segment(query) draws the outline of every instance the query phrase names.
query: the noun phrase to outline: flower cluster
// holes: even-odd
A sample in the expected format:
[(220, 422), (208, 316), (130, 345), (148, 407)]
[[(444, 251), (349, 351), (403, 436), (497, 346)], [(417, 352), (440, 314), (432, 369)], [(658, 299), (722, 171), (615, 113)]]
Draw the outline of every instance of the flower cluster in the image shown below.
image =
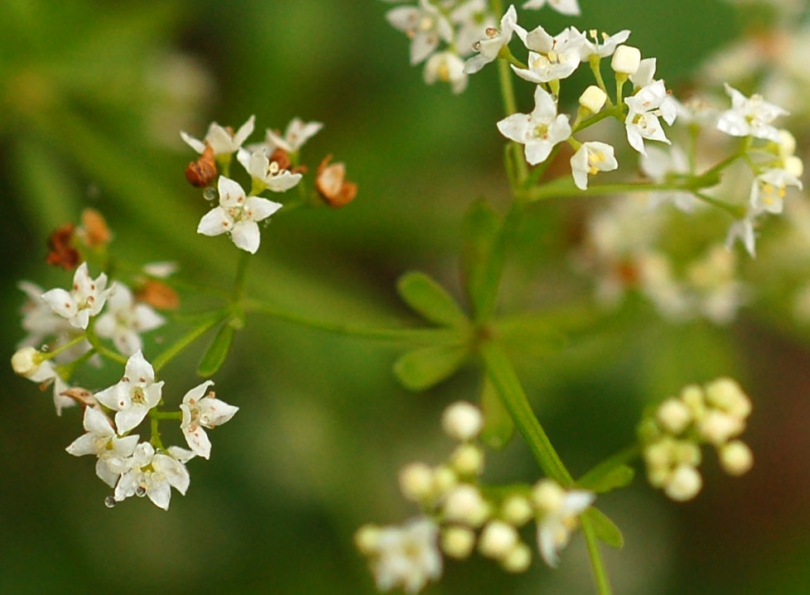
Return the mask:
[[(252, 116), (236, 131), (211, 122), (204, 139), (197, 139), (181, 131), (181, 138), (201, 156), (186, 168), (186, 177), (193, 186), (204, 188), (204, 195), (208, 200), (218, 199), (218, 204), (202, 217), (196, 232), (208, 236), (215, 236), (227, 233), (237, 247), (252, 254), (258, 250), (261, 240), (259, 222), (265, 221), (285, 205), (260, 196), (265, 190), (279, 195), (299, 185), (307, 170), (306, 166), (299, 163), (300, 150), (304, 143), (322, 128), (320, 121), (306, 123), (295, 117), (283, 133), (267, 129), (264, 143), (244, 145), (254, 129), (256, 117)], [(342, 163), (329, 165), (331, 155), (325, 158), (316, 172), (313, 190), (320, 200), (333, 207), (343, 206), (355, 198), (357, 186), (345, 179), (345, 167)], [(234, 156), (249, 176), (251, 184), (249, 193), (230, 176), (230, 166)], [(302, 189), (300, 201), (309, 198)]]
[(508, 572), (524, 572), (532, 562), (531, 548), (521, 539), (520, 529), (534, 519), (537, 525), (536, 536), (539, 552), (548, 565), (555, 566), (558, 562), (558, 552), (566, 546), (581, 514), (594, 502), (594, 494), (581, 490), (566, 491), (551, 479), (542, 479), (533, 486), (512, 486), (495, 490), (479, 484), (484, 465), (484, 452), (477, 438), (483, 426), (483, 416), (478, 408), (466, 402), (457, 402), (446, 409), (442, 418), (442, 427), (447, 435), (460, 443), (445, 463), (434, 467), (422, 462), (410, 463), (400, 473), (400, 489), (405, 498), (419, 504), (424, 514), (398, 527), (366, 525), (356, 533), (356, 542), (361, 552), (370, 558), (377, 585), (383, 591), (400, 585), (410, 592), (417, 592), (430, 580), (437, 580), (442, 570), (441, 552), (454, 559), (467, 559), (476, 548), (480, 554), (496, 561)]
[[(496, 16), (491, 10), (486, 0), (418, 0), (417, 5), (409, 4), (392, 8), (386, 15), (388, 22), (411, 39), (410, 52), (410, 62), (413, 66), (425, 61), (424, 80), (428, 85), (438, 81), (449, 83), (454, 94), (463, 92), (468, 84), (468, 75), (478, 71), (486, 63), (495, 59), (501, 48), (507, 44), (518, 27), (513, 6), (500, 21), (500, 27), (496, 27)], [(522, 5), (526, 9), (540, 9), (546, 4), (564, 15), (579, 15), (578, 0), (529, 0)], [(478, 53), (473, 57), (464, 62), (472, 53)]]
[(669, 398), (659, 405), (639, 426), (639, 433), (643, 446), (643, 456), (646, 463), (648, 479), (653, 486), (664, 490), (667, 496), (676, 501), (685, 501), (694, 498), (702, 487), (702, 478), (697, 469), (701, 461), (701, 444), (710, 444), (716, 448), (722, 468), (731, 475), (742, 475), (750, 469), (753, 463), (753, 456), (748, 446), (737, 437), (745, 430), (746, 420), (752, 409), (750, 400), (737, 383), (729, 378), (720, 378), (702, 387), (695, 385), (686, 386), (678, 397)]

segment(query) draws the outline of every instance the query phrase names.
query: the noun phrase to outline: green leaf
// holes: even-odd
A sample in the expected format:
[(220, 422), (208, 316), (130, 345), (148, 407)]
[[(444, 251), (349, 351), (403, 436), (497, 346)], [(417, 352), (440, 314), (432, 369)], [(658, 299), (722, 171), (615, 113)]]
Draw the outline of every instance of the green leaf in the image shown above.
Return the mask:
[(549, 353), (558, 351), (568, 344), (567, 338), (552, 325), (548, 316), (540, 315), (523, 315), (506, 318), (502, 318), (493, 322), (499, 339), (511, 352), (517, 351), (523, 356), (545, 355)]
[(628, 485), (633, 479), (635, 472), (632, 468), (626, 465), (620, 465), (620, 466), (602, 470), (599, 465), (587, 473), (576, 482), (578, 486), (589, 491), (597, 493), (605, 493)]
[(197, 374), (202, 377), (207, 378), (212, 376), (220, 369), (229, 353), (235, 331), (234, 327), (230, 323), (225, 323), (220, 328), (213, 341), (204, 354), (197, 369)]
[(624, 539), (621, 531), (615, 523), (598, 509), (591, 507), (583, 515), (592, 525), (597, 537), (607, 545), (614, 548), (622, 548), (624, 544)]
[(504, 250), (499, 238), (502, 225), (501, 216), (482, 199), (474, 202), (465, 215), (462, 226), (461, 271), (462, 281), (476, 320), (483, 320), (489, 317), (495, 308), (499, 278)]
[(394, 373), (400, 381), (407, 389), (415, 391), (423, 391), (428, 389), (449, 377), (461, 366), (468, 354), (468, 348), (464, 345), (438, 345), (417, 349), (406, 353), (397, 360), (394, 365)]
[(513, 436), (515, 429), (514, 422), (504, 406), (495, 386), (487, 376), (484, 381), (481, 394), (480, 405), (484, 415), (484, 427), (481, 433), (481, 439), (486, 445), (495, 450), (501, 450), (507, 445)]
[(398, 280), (397, 289), (403, 300), (416, 312), (429, 321), (439, 325), (460, 327), (468, 324), (468, 319), (455, 300), (435, 281), (424, 273), (413, 271), (405, 274)]

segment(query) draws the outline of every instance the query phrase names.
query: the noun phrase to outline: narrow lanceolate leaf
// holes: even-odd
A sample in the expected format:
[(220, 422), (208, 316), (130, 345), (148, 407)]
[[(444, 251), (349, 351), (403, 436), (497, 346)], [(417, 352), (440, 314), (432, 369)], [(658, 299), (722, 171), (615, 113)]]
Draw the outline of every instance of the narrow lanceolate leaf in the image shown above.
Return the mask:
[(487, 377), (484, 381), (481, 394), (480, 404), (484, 417), (484, 425), (481, 435), (481, 439), (486, 445), (495, 450), (499, 450), (505, 447), (514, 435), (515, 427), (512, 419), (502, 402), (501, 398), (491, 380)]
[(597, 493), (603, 493), (626, 486), (632, 481), (635, 472), (632, 468), (626, 465), (621, 465), (611, 469), (603, 470), (597, 466), (577, 481), (577, 485), (583, 489)]
[(621, 530), (606, 515), (596, 508), (592, 507), (583, 513), (583, 516), (588, 518), (594, 529), (598, 539), (602, 541), (607, 545), (614, 548), (622, 548), (624, 544), (624, 540)]
[(197, 369), (197, 374), (204, 378), (212, 377), (222, 366), (229, 352), (235, 331), (234, 327), (226, 322), (221, 326), (214, 339), (204, 354)]
[(395, 374), (405, 388), (415, 391), (423, 391), (428, 389), (451, 376), (461, 366), (468, 354), (468, 348), (464, 345), (438, 345), (417, 349), (406, 353), (395, 362), (394, 369)]
[(503, 246), (500, 240), (501, 217), (482, 199), (473, 203), (466, 213), (462, 228), (461, 270), (463, 284), (476, 320), (483, 320), (489, 317), (494, 309), (497, 297), (497, 290), (503, 255)]
[(399, 294), (409, 307), (429, 321), (439, 325), (459, 327), (468, 324), (467, 317), (458, 304), (438, 283), (424, 273), (413, 271), (405, 274), (398, 280), (397, 287)]

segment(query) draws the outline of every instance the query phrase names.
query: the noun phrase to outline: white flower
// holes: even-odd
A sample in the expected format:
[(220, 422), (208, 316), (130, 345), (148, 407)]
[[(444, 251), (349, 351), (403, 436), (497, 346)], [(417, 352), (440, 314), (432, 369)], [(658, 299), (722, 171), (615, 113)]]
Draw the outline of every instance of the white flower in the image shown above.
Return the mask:
[(749, 199), (752, 207), (757, 210), (778, 214), (782, 212), (784, 199), (787, 186), (792, 186), (802, 189), (802, 183), (796, 176), (784, 169), (770, 169), (759, 175), (753, 181)]
[(192, 137), (184, 132), (180, 133), (183, 140), (198, 153), (202, 154), (207, 146), (211, 147), (215, 155), (228, 154), (232, 154), (238, 150), (253, 131), (254, 128), (255, 116), (251, 116), (239, 129), (236, 133), (229, 129), (225, 128), (214, 122), (210, 124), (207, 134), (202, 141)]
[(629, 109), (625, 122), (628, 141), (632, 147), (640, 153), (645, 155), (644, 139), (661, 141), (670, 144), (657, 118), (661, 116), (667, 124), (672, 124), (677, 116), (677, 107), (670, 99), (662, 80), (658, 80), (644, 87), (636, 94), (625, 99)]
[(105, 406), (117, 412), (115, 416), (115, 421), (118, 433), (123, 434), (135, 428), (146, 416), (149, 410), (159, 403), (164, 382), (155, 382), (153, 367), (146, 361), (141, 352), (137, 350), (128, 360), (125, 366), (125, 374), (120, 382), (96, 394), (95, 398)]
[(549, 155), (554, 145), (567, 139), (571, 133), (571, 129), (567, 115), (557, 114), (557, 105), (551, 95), (538, 85), (535, 92), (535, 108), (531, 114), (513, 114), (498, 122), (497, 126), (500, 132), (507, 138), (525, 146), (524, 151), (528, 163), (535, 165), (544, 161)]
[(446, 17), (442, 15), (438, 8), (432, 5), (429, 0), (419, 0), (419, 7), (405, 6), (394, 8), (387, 13), (386, 17), (390, 24), (397, 29), (404, 32), (411, 38), (410, 55), (410, 61), (412, 65), (418, 64), (432, 54), (438, 47), (440, 40), (450, 43), (453, 36), (453, 29)]
[(587, 61), (593, 54), (602, 58), (610, 56), (615, 52), (617, 47), (628, 39), (630, 34), (630, 30), (623, 30), (609, 37), (606, 33), (601, 33), (601, 43), (595, 30), (590, 32), (591, 41), (586, 37), (580, 48), (581, 56), (581, 61)]
[(276, 162), (269, 159), (266, 147), (260, 147), (252, 152), (245, 149), (240, 149), (237, 154), (237, 159), (243, 166), (253, 179), (254, 187), (252, 191), (257, 194), (266, 189), (275, 192), (284, 192), (297, 185), (303, 176), (299, 173), (292, 173), (288, 170), (281, 170)]
[(40, 296), (50, 306), (55, 313), (67, 319), (72, 326), (77, 328), (86, 329), (91, 316), (95, 316), (100, 312), (104, 305), (110, 290), (106, 289), (107, 277), (103, 272), (95, 281), (89, 276), (87, 262), (80, 265), (75, 272), (71, 291), (69, 292), (60, 288), (51, 290)]
[(547, 4), (559, 13), (571, 16), (577, 16), (581, 15), (577, 0), (529, 0), (522, 5), (522, 8), (527, 9), (539, 9)]
[(457, 94), (462, 92), (466, 89), (468, 82), (468, 76), (464, 71), (464, 63), (458, 55), (449, 51), (436, 53), (429, 58), (425, 66), (424, 73), (424, 80), (429, 85), (439, 81), (450, 83), (453, 93)]
[(191, 450), (197, 455), (206, 459), (210, 458), (211, 444), (203, 428), (212, 429), (230, 420), (237, 411), (239, 407), (232, 406), (216, 398), (213, 392), (205, 394), (212, 381), (206, 381), (187, 392), (180, 407), (182, 414), (181, 429)]
[(769, 124), (779, 116), (788, 114), (785, 110), (773, 104), (766, 102), (759, 94), (747, 98), (738, 91), (725, 83), (726, 91), (732, 100), (732, 108), (721, 115), (717, 124), (718, 129), (727, 134), (740, 137), (749, 136), (771, 140), (775, 142), (780, 142), (780, 134), (778, 129)]
[(22, 324), (23, 329), (29, 334), (20, 342), (20, 346), (27, 346), (40, 347), (49, 336), (66, 337), (77, 332), (75, 328), (62, 316), (56, 314), (52, 307), (42, 299), (43, 290), (36, 284), (26, 281), (20, 281), (17, 286), (26, 293), (28, 299), (21, 309), (23, 315)]
[(139, 443), (132, 456), (121, 462), (121, 476), (115, 488), (114, 497), (115, 501), (121, 501), (134, 495), (147, 496), (157, 506), (165, 510), (169, 508), (172, 486), (184, 496), (191, 480), (184, 463), (194, 456), (192, 452), (178, 447), (170, 447), (167, 452), (156, 452), (150, 443)]
[(157, 328), (165, 322), (164, 318), (155, 312), (152, 308), (145, 304), (136, 302), (129, 288), (117, 282), (113, 288), (108, 300), (108, 310), (98, 318), (94, 329), (100, 337), (112, 339), (118, 351), (124, 355), (129, 356), (142, 349), (143, 344), (139, 334)]
[(516, 31), (521, 38), (526, 36), (526, 31), (517, 24), (517, 15), (514, 5), (510, 5), (500, 22), (500, 30), (493, 28), (487, 28), (485, 32), (486, 37), (476, 42), (474, 46), (478, 54), (469, 59), (465, 64), (464, 70), (468, 75), (478, 72), (487, 64), (495, 60), (503, 47), (507, 46)]
[(285, 130), (283, 137), (268, 129), (266, 132), (266, 143), (270, 152), (278, 148), (280, 148), (289, 153), (295, 153), (313, 136), (320, 131), (323, 126), (321, 122), (314, 121), (306, 123), (296, 117), (289, 122)]
[(634, 88), (640, 89), (654, 83), (654, 75), (656, 70), (657, 62), (656, 58), (646, 58), (641, 60), (635, 72), (629, 76), (629, 80), (634, 84)]
[(75, 456), (94, 455), (98, 457), (96, 468), (97, 476), (109, 486), (114, 487), (120, 475), (118, 471), (120, 460), (131, 456), (134, 452), (140, 438), (136, 435), (132, 435), (121, 438), (117, 436), (111, 420), (97, 408), (87, 407), (84, 414), (83, 426), (87, 433), (77, 439), (66, 448), (67, 452)]
[(584, 142), (570, 160), (575, 185), (582, 190), (586, 189), (588, 185), (588, 176), (597, 174), (600, 171), (611, 171), (617, 169), (618, 163), (614, 156), (614, 150), (612, 146), (598, 141)]
[(749, 209), (745, 217), (734, 222), (729, 228), (726, 240), (726, 246), (730, 248), (733, 244), (735, 240), (739, 239), (743, 244), (748, 252), (752, 257), (756, 257), (756, 238), (754, 228), (757, 216), (761, 214), (761, 211), (754, 209)]
[(452, 11), (450, 18), (456, 29), (455, 48), (460, 57), (465, 57), (474, 52), (474, 43), (481, 39), (487, 29), (494, 28), (496, 24), (494, 15), (490, 14), (487, 0), (470, 0), (462, 3)]
[(409, 520), (401, 527), (391, 526), (379, 528), (373, 527), (364, 527), (358, 534), (358, 539), (365, 554), (369, 555), (377, 587), (382, 592), (401, 586), (407, 593), (417, 593), (431, 580), (438, 580), (442, 571), (442, 558), (438, 548), (438, 527), (432, 520), (423, 517)]
[(526, 46), (530, 50), (528, 60), (528, 69), (523, 69), (512, 66), (513, 71), (523, 79), (538, 84), (566, 78), (576, 70), (581, 62), (582, 49), (586, 40), (584, 35), (572, 26), (568, 28), (556, 36), (552, 37), (539, 25), (537, 28), (521, 36)]
[(227, 232), (236, 246), (251, 253), (256, 253), (260, 244), (260, 233), (257, 222), (268, 217), (281, 208), (281, 204), (262, 198), (254, 196), (246, 197), (244, 190), (238, 183), (221, 175), (218, 182), (219, 198), (220, 205), (209, 211), (201, 220), (198, 226), (197, 233), (209, 236), (215, 236)]
[(595, 500), (595, 495), (590, 492), (579, 490), (565, 491), (555, 482), (551, 480), (541, 480), (533, 489), (533, 500), (539, 511), (540, 515), (537, 534), (538, 547), (541, 555), (548, 565), (552, 567), (556, 566), (559, 560), (558, 552), (568, 544), (571, 533), (577, 525), (577, 517), (585, 511)]

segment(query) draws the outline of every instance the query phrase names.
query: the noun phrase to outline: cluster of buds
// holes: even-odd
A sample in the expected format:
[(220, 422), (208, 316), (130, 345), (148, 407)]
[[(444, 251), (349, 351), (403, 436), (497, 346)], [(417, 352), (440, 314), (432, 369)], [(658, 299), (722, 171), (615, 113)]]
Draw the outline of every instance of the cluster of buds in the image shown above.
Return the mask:
[[(502, 19), (500, 28), (496, 28), (496, 17), (486, 0), (419, 0), (417, 5), (398, 6), (387, 13), (386, 18), (393, 27), (403, 32), (411, 39), (410, 52), (410, 64), (415, 65), (425, 62), (423, 74), (426, 84), (432, 84), (438, 81), (449, 83), (454, 93), (461, 93), (467, 88), (469, 74), (476, 72), (487, 62), (493, 60), (512, 34), (516, 23), (514, 8)], [(562, 14), (579, 15), (578, 0), (550, 0), (547, 4)], [(540, 9), (546, 4), (546, 0), (532, 0), (524, 3), (523, 9)], [(465, 62), (473, 53), (477, 55)]]
[[(254, 131), (255, 117), (251, 116), (237, 131), (212, 122), (204, 138), (199, 140), (181, 131), (181, 138), (201, 156), (186, 168), (186, 178), (193, 186), (204, 189), (204, 197), (211, 201), (218, 198), (218, 205), (212, 208), (201, 220), (197, 229), (198, 233), (208, 236), (215, 236), (227, 233), (237, 247), (254, 254), (260, 246), (261, 236), (258, 223), (268, 220), (270, 216), (284, 206), (290, 206), (290, 200), (284, 203), (270, 200), (261, 196), (266, 190), (278, 196), (299, 185), (309, 168), (300, 162), (300, 148), (323, 127), (319, 121), (306, 123), (295, 117), (288, 125), (284, 134), (268, 129), (264, 142), (248, 145), (244, 144)], [(301, 187), (299, 201), (309, 204), (324, 203), (334, 207), (340, 207), (352, 201), (357, 193), (357, 185), (346, 180), (344, 163), (330, 164), (332, 156), (328, 154), (321, 163), (316, 172), (311, 196)], [(249, 193), (230, 176), (230, 166), (234, 155), (250, 177), (251, 184)]]
[(735, 381), (728, 378), (720, 378), (702, 387), (694, 385), (686, 386), (678, 397), (669, 398), (659, 405), (639, 426), (639, 435), (643, 445), (643, 456), (646, 463), (648, 479), (654, 487), (662, 488), (668, 497), (677, 501), (687, 501), (696, 496), (702, 487), (702, 478), (697, 469), (701, 461), (701, 444), (709, 444), (715, 447), (722, 467), (729, 474), (739, 476), (748, 471), (753, 463), (753, 456), (748, 446), (737, 437), (745, 430), (746, 420), (752, 409), (751, 401)]
[(521, 538), (520, 529), (533, 520), (537, 525), (537, 544), (541, 556), (551, 566), (558, 564), (558, 552), (566, 546), (578, 524), (578, 516), (591, 505), (595, 497), (592, 493), (579, 490), (566, 491), (551, 479), (540, 480), (533, 486), (524, 485), (493, 488), (479, 484), (484, 467), (484, 451), (477, 438), (483, 426), (483, 416), (478, 408), (466, 402), (457, 402), (446, 409), (442, 418), (442, 426), (446, 434), (459, 443), (445, 463), (435, 466), (420, 462), (411, 463), (401, 470), (399, 480), (403, 497), (420, 505), (422, 515), (400, 526), (379, 527), (367, 524), (356, 533), (356, 542), (361, 552), (370, 558), (377, 585), (382, 590), (402, 585), (408, 592), (417, 592), (430, 580), (436, 580), (442, 571), (442, 554), (460, 560), (468, 558), (476, 549), (483, 556), (494, 560), (508, 572), (523, 572), (531, 565), (532, 549)]

